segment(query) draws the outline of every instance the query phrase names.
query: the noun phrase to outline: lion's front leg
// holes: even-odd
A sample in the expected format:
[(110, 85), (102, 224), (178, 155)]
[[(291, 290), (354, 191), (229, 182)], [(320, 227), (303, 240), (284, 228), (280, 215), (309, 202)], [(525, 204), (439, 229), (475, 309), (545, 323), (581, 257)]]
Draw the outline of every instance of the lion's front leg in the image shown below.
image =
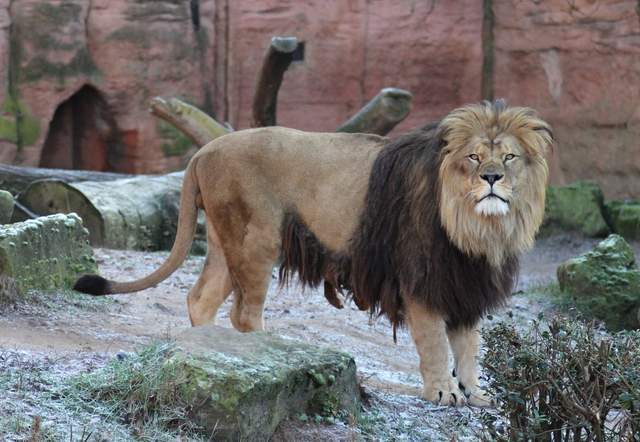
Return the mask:
[(424, 384), (423, 393), (424, 398), (435, 403), (445, 405), (462, 405), (466, 402), (464, 394), (460, 391), (457, 381), (451, 376), (448, 363), (449, 355), (449, 347), (444, 319), (439, 315), (429, 312), (426, 307), (407, 298), (405, 303), (408, 322), (411, 334), (414, 340), (420, 359), (420, 369)]
[(456, 376), (467, 398), (468, 403), (474, 406), (485, 407), (493, 405), (491, 399), (479, 386), (477, 357), (479, 353), (480, 339), (479, 325), (468, 328), (462, 327), (451, 330), (447, 330), (449, 340), (454, 358)]

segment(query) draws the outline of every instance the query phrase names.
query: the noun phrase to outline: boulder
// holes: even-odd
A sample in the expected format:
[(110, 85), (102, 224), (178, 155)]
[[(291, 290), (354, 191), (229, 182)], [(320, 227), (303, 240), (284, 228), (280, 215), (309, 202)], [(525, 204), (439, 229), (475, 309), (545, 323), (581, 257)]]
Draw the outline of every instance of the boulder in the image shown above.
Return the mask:
[(9, 223), (13, 214), (14, 202), (13, 196), (8, 192), (0, 189), (0, 225)]
[(545, 214), (542, 228), (543, 232), (550, 232), (560, 230), (571, 230), (580, 232), (591, 237), (606, 236), (610, 231), (603, 215), (603, 195), (599, 186), (595, 183), (583, 181), (578, 181), (569, 185), (557, 187), (551, 186), (547, 190)]
[(605, 213), (608, 221), (614, 232), (619, 234), (628, 240), (640, 240), (640, 201), (610, 201), (605, 204)]
[(183, 403), (193, 404), (193, 418), (209, 434), (215, 434), (215, 440), (268, 440), (282, 420), (302, 413), (315, 414), (335, 413), (341, 410), (354, 414), (359, 406), (359, 390), (354, 359), (346, 353), (289, 340), (266, 332), (242, 333), (229, 329), (211, 325), (187, 330), (176, 339), (176, 347), (161, 369), (171, 375), (159, 378), (169, 379)]
[(572, 297), (578, 310), (587, 316), (602, 319), (610, 330), (633, 329), (640, 327), (640, 318), (638, 314), (640, 306), (640, 271), (637, 267), (633, 250), (623, 238), (616, 234), (612, 234), (600, 243), (592, 250), (582, 254), (563, 263), (557, 268), (557, 275), (561, 290)]
[(84, 273), (95, 273), (97, 269), (92, 250), (89, 244), (89, 234), (82, 224), (82, 220), (75, 214), (57, 214), (10, 225), (0, 225), (0, 277), (12, 279), (20, 290), (35, 289), (71, 288), (78, 276)]

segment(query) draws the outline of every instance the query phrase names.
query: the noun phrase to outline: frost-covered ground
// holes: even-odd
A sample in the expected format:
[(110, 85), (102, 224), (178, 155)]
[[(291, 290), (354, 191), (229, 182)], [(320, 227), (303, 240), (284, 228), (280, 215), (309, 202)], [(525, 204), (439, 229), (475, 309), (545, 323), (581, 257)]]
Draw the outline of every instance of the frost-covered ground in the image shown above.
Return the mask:
[[(70, 376), (103, 366), (120, 351), (130, 351), (143, 344), (172, 337), (189, 327), (185, 301), (187, 290), (195, 282), (204, 258), (191, 258), (171, 277), (156, 287), (140, 293), (96, 300), (75, 294), (33, 294), (28, 302), (4, 309), (0, 315), (0, 408), (0, 440), (29, 440), (36, 426), (44, 440), (124, 440), (140, 438), (161, 438), (158, 434), (139, 429), (132, 430), (125, 424), (93, 415), (71, 403), (57, 391)], [(274, 440), (357, 440), (365, 438), (377, 440), (477, 440), (479, 410), (437, 407), (419, 399), (421, 380), (418, 371), (418, 359), (409, 336), (405, 330), (400, 331), (395, 345), (387, 320), (373, 320), (349, 304), (342, 311), (331, 307), (320, 293), (309, 291), (304, 293), (296, 286), (280, 291), (274, 279), (265, 313), (267, 330), (314, 344), (335, 347), (354, 355), (367, 400), (366, 411), (354, 422), (316, 423), (312, 417), (301, 416), (283, 424)], [(518, 322), (525, 323), (551, 306), (543, 298), (527, 296), (526, 291), (554, 281), (557, 263), (591, 247), (596, 241), (570, 236), (557, 236), (538, 241), (535, 249), (524, 257), (517, 291), (508, 310)], [(132, 279), (147, 274), (161, 263), (167, 253), (95, 250), (102, 274), (109, 278)], [(228, 300), (219, 313), (219, 324), (230, 327), (228, 316), (230, 305)], [(501, 312), (488, 321), (496, 321), (508, 312)], [(175, 441), (176, 434), (165, 437)]]

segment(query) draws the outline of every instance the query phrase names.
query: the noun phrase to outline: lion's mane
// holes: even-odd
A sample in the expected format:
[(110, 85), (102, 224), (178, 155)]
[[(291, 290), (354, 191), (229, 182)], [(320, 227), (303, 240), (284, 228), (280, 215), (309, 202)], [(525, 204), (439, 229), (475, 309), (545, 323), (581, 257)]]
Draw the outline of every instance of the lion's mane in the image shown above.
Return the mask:
[(440, 214), (439, 176), (441, 140), (435, 125), (399, 138), (389, 143), (380, 154), (373, 166), (364, 212), (350, 249), (351, 265), (351, 289), (356, 297), (366, 300), (372, 312), (387, 315), (395, 328), (403, 323), (404, 313), (401, 293), (411, 296), (445, 318), (449, 327), (472, 326), (482, 315), (503, 304), (513, 287), (518, 268), (517, 256), (507, 256), (500, 268), (493, 267), (484, 256), (470, 256), (453, 244), (442, 225)]
[[(519, 253), (530, 246), (542, 218), (547, 171), (540, 146), (551, 140), (550, 128), (527, 108), (506, 108), (502, 101), (465, 108), (467, 120), (477, 120), (479, 128), (464, 128), (465, 114), (459, 119), (448, 117), (452, 121), (455, 139), (474, 130), (490, 128), (507, 130), (517, 136), (532, 137), (526, 129), (545, 131), (536, 139), (520, 139), (529, 147), (540, 148), (532, 155), (534, 172), (522, 196), (533, 201), (514, 202), (515, 208), (507, 220), (508, 235), (503, 233), (504, 226), (490, 219), (468, 219), (465, 211), (452, 212), (450, 206), (442, 207), (442, 186), (456, 185), (447, 181), (448, 165), (443, 154), (445, 132), (453, 128), (443, 126), (442, 122), (434, 123), (388, 142), (378, 155), (371, 170), (365, 204), (356, 230), (346, 251), (335, 253), (327, 250), (294, 213), (288, 215), (283, 224), (282, 264), (280, 270), (281, 282), (289, 279), (290, 273), (297, 272), (303, 285), (316, 286), (325, 280), (325, 295), (332, 305), (341, 307), (335, 296), (337, 290), (352, 296), (361, 309), (369, 309), (372, 315), (386, 315), (393, 325), (394, 330), (404, 322), (403, 296), (409, 296), (443, 317), (450, 329), (473, 326), (483, 315), (504, 304), (513, 289), (517, 275)], [(457, 228), (456, 223), (474, 228), (473, 237), (462, 237), (471, 230)], [(539, 123), (541, 127), (528, 127)]]

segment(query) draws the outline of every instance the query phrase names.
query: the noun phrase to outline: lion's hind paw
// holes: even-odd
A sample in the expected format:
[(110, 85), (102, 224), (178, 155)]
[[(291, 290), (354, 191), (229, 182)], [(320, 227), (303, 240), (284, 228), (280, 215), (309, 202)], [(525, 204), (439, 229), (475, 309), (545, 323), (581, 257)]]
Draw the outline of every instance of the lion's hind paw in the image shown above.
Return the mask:
[(494, 400), (483, 390), (479, 388), (477, 388), (471, 391), (464, 390), (467, 401), (468, 404), (475, 407), (488, 408), (495, 408), (496, 405)]

